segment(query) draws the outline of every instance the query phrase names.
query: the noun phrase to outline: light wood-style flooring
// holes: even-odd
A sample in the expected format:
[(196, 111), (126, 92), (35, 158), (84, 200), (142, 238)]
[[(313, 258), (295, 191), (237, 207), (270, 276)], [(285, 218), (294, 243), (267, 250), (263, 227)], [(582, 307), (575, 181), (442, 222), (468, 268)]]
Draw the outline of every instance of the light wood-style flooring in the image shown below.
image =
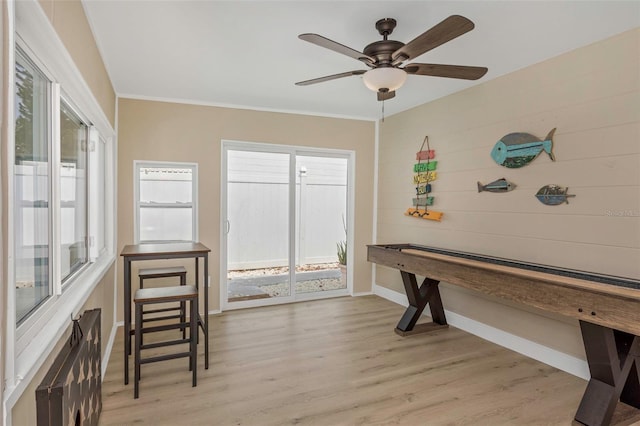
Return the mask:
[[(349, 297), (227, 312), (210, 317), (210, 369), (204, 370), (203, 345), (199, 344), (198, 387), (192, 388), (187, 358), (143, 365), (139, 400), (133, 400), (133, 383), (123, 386), (123, 355), (122, 328), (117, 337), (103, 383), (103, 408), (100, 425), (460, 425), (570, 425), (586, 385), (585, 381), (452, 327), (427, 335), (400, 337), (393, 330), (405, 308), (376, 296)], [(614, 421), (615, 425), (631, 425), (640, 420), (638, 411), (619, 404)], [(133, 380), (133, 361), (131, 357), (130, 366)]]

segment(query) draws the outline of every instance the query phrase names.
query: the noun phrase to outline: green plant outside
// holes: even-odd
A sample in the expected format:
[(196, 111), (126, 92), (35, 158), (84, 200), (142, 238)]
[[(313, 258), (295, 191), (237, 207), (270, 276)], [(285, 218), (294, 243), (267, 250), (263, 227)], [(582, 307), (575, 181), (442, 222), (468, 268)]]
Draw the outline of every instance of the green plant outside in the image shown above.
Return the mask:
[(346, 265), (347, 261), (347, 245), (346, 241), (342, 241), (337, 243), (337, 252), (338, 260), (339, 264), (344, 265)]

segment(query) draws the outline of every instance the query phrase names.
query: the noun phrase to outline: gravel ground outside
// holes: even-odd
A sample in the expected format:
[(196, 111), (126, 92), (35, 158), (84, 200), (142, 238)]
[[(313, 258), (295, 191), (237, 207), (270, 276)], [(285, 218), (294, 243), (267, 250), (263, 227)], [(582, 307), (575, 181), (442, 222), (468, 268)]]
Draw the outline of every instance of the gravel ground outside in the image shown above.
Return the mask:
[[(288, 267), (274, 267), (249, 270), (243, 270), (229, 271), (229, 300), (240, 299), (245, 300), (254, 298), (289, 296)], [(339, 275), (335, 276), (340, 272), (338, 263), (300, 265), (296, 267), (296, 273), (300, 273), (300, 279), (307, 275), (315, 278), (296, 282), (296, 293), (307, 293), (334, 290), (346, 288)], [(264, 277), (264, 284), (260, 283), (260, 277)], [(279, 282), (279, 276), (283, 281)]]

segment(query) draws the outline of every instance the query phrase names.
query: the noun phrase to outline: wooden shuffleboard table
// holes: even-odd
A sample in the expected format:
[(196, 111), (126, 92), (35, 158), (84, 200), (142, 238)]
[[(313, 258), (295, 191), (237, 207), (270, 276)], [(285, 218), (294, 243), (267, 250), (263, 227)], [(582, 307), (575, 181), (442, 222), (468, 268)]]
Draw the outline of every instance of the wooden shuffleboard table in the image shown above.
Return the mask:
[[(640, 281), (619, 277), (596, 274), (467, 253), (433, 248), (410, 244), (368, 245), (368, 261), (400, 270), (409, 305), (395, 329), (398, 334), (405, 336), (447, 327), (446, 317), (438, 287), (441, 281), (578, 319), (580, 326), (591, 376), (574, 420), (586, 425), (609, 425), (618, 400), (640, 409)], [(431, 312), (432, 323), (415, 325), (428, 304)], [(416, 275), (425, 277), (419, 287)]]

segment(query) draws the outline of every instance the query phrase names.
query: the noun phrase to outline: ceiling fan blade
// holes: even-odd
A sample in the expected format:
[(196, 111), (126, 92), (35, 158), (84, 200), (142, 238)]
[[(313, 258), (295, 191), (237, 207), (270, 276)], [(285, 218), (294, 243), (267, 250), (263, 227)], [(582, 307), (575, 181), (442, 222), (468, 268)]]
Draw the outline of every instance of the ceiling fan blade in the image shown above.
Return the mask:
[(457, 15), (452, 15), (395, 51), (392, 55), (395, 65), (404, 61), (412, 59), (453, 39), (472, 30), (474, 26), (473, 22), (463, 16)]
[(308, 80), (294, 83), (295, 85), (302, 86), (310, 85), (323, 82), (345, 77), (356, 75), (361, 75), (365, 73), (365, 70), (354, 70), (356, 71), (351, 71), (322, 77)]
[(300, 39), (342, 54), (361, 61), (368, 65), (375, 63), (375, 60), (361, 52), (317, 34), (308, 33), (298, 35)]
[(486, 67), (465, 66), (455, 65), (428, 64), (420, 63), (413, 63), (406, 66), (404, 70), (409, 74), (462, 79), (471, 80), (477, 80), (486, 74), (488, 70)]
[(385, 92), (379, 91), (377, 93), (377, 99), (378, 101), (382, 101), (394, 98), (395, 96), (395, 91), (389, 91)]

